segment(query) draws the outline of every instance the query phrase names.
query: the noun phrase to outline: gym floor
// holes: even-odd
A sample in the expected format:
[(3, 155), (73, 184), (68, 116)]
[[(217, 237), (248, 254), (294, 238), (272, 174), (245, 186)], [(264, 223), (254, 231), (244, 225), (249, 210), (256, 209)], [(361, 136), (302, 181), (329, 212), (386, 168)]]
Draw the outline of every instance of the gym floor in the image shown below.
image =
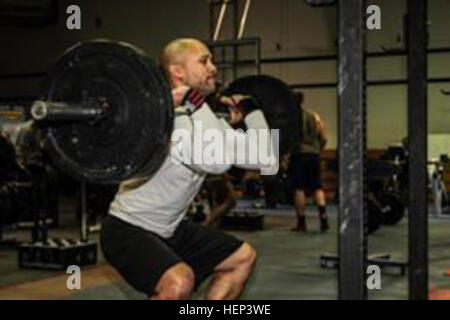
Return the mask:
[[(324, 269), (320, 267), (319, 256), (325, 253), (337, 253), (336, 216), (337, 210), (336, 205), (328, 205), (331, 227), (330, 231), (324, 234), (319, 232), (317, 215), (313, 207), (308, 207), (307, 218), (309, 233), (297, 233), (289, 230), (294, 223), (294, 213), (291, 207), (259, 211), (265, 215), (264, 231), (232, 231), (235, 235), (251, 243), (259, 252), (259, 260), (253, 276), (248, 285), (241, 299), (337, 299), (337, 271), (333, 269)], [(145, 296), (135, 291), (123, 281), (117, 273), (105, 262), (100, 251), (99, 260), (96, 265), (82, 268), (81, 290), (68, 290), (66, 286), (67, 274), (63, 272), (18, 269), (16, 250), (0, 250), (0, 299), (145, 299)], [(429, 217), (429, 251), (430, 299), (450, 299), (450, 276), (445, 275), (446, 270), (450, 268), (450, 262), (448, 229), (450, 225), (450, 220)], [(369, 237), (369, 254), (387, 253), (395, 260), (405, 260), (407, 256), (407, 218), (394, 226), (383, 226), (373, 235)], [(402, 276), (396, 269), (384, 269), (382, 273), (380, 290), (369, 291), (369, 299), (407, 299), (407, 290), (408, 280), (407, 275)], [(71, 206), (63, 203), (61, 207), (61, 219), (60, 228), (50, 231), (50, 237), (79, 237), (75, 213), (71, 212)], [(31, 237), (28, 230), (10, 230), (5, 232), (4, 238), (15, 238), (21, 241), (26, 241)], [(208, 283), (204, 283), (195, 295), (194, 299), (201, 299)], [(244, 209), (249, 203), (240, 201), (237, 206)], [(99, 234), (92, 234), (92, 238), (97, 239)]]

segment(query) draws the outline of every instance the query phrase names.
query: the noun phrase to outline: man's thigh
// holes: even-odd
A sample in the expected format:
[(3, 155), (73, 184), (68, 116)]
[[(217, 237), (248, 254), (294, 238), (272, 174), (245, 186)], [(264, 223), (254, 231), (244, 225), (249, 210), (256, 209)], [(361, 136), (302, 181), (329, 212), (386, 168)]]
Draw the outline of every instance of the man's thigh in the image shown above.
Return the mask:
[(137, 290), (150, 296), (154, 294), (158, 282), (165, 272), (175, 265), (181, 262), (181, 258), (165, 243), (165, 241), (154, 234), (141, 228), (129, 224), (111, 216), (108, 216), (103, 223), (100, 241), (105, 258), (123, 277), (129, 284)]
[(177, 255), (193, 269), (195, 275), (196, 287), (197, 287), (214, 272), (216, 267), (237, 251), (245, 242), (236, 238), (219, 230), (207, 227), (188, 221), (183, 221), (178, 228), (174, 236), (168, 240), (169, 245), (173, 248)]

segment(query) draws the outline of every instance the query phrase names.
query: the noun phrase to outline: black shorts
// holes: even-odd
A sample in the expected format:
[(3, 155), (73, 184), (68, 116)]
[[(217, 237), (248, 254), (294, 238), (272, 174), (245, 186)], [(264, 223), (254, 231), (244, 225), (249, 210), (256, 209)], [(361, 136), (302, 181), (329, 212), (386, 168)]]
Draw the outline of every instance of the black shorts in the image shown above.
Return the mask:
[(101, 247), (106, 260), (122, 275), (129, 284), (137, 290), (150, 296), (154, 294), (157, 283), (166, 270), (178, 263), (183, 262), (187, 264), (192, 268), (195, 275), (195, 289), (199, 286), (203, 281), (213, 273), (215, 267), (241, 247), (244, 242), (230, 235), (184, 220), (180, 224), (171, 238), (163, 239), (154, 233), (128, 223), (109, 215), (103, 221), (100, 239)]
[(308, 192), (312, 192), (322, 188), (320, 161), (320, 155), (311, 153), (306, 153), (304, 154), (295, 154), (291, 155), (288, 172), (289, 178), (289, 183), (292, 189), (296, 189), (301, 190)]

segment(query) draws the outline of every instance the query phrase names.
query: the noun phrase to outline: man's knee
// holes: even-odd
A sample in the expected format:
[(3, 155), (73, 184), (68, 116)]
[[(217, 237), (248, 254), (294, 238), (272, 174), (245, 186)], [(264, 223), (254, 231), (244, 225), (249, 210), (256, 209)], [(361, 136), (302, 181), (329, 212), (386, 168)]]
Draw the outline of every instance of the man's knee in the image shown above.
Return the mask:
[(252, 270), (257, 260), (257, 254), (256, 250), (247, 243), (244, 243), (239, 250), (239, 254), (238, 261), (240, 262), (238, 266), (237, 265), (238, 269), (242, 269), (245, 273), (246, 272), (250, 273)]
[(235, 282), (241, 284), (246, 283), (251, 276), (255, 265), (257, 260), (257, 253), (254, 248), (252, 248), (249, 244), (245, 243), (239, 250), (238, 255), (239, 253), (238, 260), (237, 258), (238, 263), (236, 264), (235, 269), (228, 274)]
[(157, 287), (156, 294), (157, 298), (163, 300), (182, 300), (189, 299), (192, 292), (194, 288), (195, 282), (195, 276), (191, 268), (185, 264), (179, 264), (166, 271), (160, 280)]

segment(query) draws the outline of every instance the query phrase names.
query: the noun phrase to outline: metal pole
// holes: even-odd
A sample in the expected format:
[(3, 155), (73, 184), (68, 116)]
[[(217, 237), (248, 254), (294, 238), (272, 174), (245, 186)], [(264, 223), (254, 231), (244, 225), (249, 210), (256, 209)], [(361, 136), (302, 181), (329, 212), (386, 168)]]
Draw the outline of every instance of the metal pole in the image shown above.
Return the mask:
[(409, 275), (409, 298), (415, 300), (423, 300), (428, 299), (428, 250), (427, 175), (427, 0), (408, 0), (407, 44), (408, 52), (408, 134), (409, 156)]
[(365, 228), (364, 183), (365, 127), (365, 59), (364, 55), (365, 37), (364, 15), (365, 7), (365, 1), (357, 0), (341, 0), (338, 5), (339, 55), (338, 81), (339, 115), (339, 228), (338, 236), (339, 268), (339, 299), (354, 300), (361, 300), (367, 298), (365, 263), (367, 252), (367, 242)]
[[(239, 21), (239, 0), (233, 0), (233, 40), (237, 40), (238, 36), (238, 32), (239, 24), (238, 19)], [(236, 62), (237, 62), (239, 58), (238, 53), (238, 46), (234, 45), (232, 49), (233, 49), (233, 58), (232, 77), (232, 81), (234, 81), (237, 77), (237, 66)]]
[(251, 0), (246, 0), (246, 1), (243, 13), (241, 19), (238, 34), (237, 39), (241, 39), (243, 35), (243, 31), (244, 32), (247, 19), (249, 10), (251, 4)]
[(227, 6), (230, 0), (224, 0), (221, 7), (218, 19), (215, 30), (213, 38), (213, 41), (217, 41), (219, 36), (220, 31), (222, 26), (224, 17), (226, 12)]

